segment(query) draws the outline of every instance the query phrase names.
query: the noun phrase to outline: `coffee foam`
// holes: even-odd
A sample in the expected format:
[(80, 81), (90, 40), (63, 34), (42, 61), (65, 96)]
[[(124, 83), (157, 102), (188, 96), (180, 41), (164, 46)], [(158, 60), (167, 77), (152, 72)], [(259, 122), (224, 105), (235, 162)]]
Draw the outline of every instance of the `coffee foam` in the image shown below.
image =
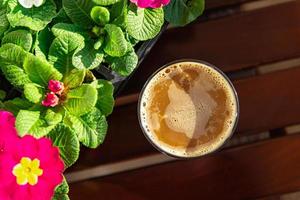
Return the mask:
[[(181, 62), (169, 66), (158, 72), (150, 81), (144, 90), (140, 104), (140, 120), (145, 133), (155, 146), (169, 154), (180, 157), (197, 157), (214, 151), (220, 147), (231, 134), (234, 128), (237, 117), (238, 107), (234, 91), (233, 91), (231, 86), (228, 82), (219, 72), (207, 65), (194, 62)], [(226, 125), (224, 133), (222, 134), (216, 139), (212, 141), (188, 150), (185, 148), (171, 146), (158, 140), (158, 139), (154, 131), (161, 124), (156, 124), (151, 127), (147, 126), (149, 118), (147, 115), (147, 103), (152, 99), (151, 92), (154, 86), (164, 80), (169, 79), (168, 76), (172, 71), (184, 69), (185, 67), (192, 68), (199, 68), (207, 73), (204, 76), (210, 75), (214, 82), (225, 90), (229, 99), (227, 100), (228, 106), (231, 110), (231, 115), (227, 117), (225, 124)], [(209, 96), (199, 96), (199, 92), (203, 89), (201, 85), (196, 83), (190, 94), (192, 97), (182, 91), (178, 90), (175, 85), (171, 85), (168, 94), (171, 101), (170, 105), (167, 108), (165, 115), (167, 115), (166, 119), (167, 125), (175, 131), (186, 133), (186, 136), (190, 138), (198, 136), (193, 135), (194, 132), (201, 133), (204, 129), (203, 124), (197, 123), (195, 121), (204, 121), (208, 120), (208, 116), (205, 114), (211, 112), (207, 109), (214, 106)], [(206, 106), (209, 102), (210, 106)], [(209, 84), (204, 87), (209, 87)]]

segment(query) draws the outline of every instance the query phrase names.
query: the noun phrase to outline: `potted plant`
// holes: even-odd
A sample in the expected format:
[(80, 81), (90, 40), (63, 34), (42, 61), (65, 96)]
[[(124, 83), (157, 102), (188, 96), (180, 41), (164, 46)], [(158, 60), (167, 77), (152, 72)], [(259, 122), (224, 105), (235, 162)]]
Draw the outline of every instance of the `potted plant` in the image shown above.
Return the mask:
[(81, 144), (90, 148), (96, 148), (103, 143), (108, 127), (106, 117), (112, 113), (114, 104), (114, 83), (126, 80), (156, 41), (164, 26), (168, 22), (176, 26), (183, 26), (196, 19), (203, 12), (204, 0), (185, 1), (179, 0), (130, 0), (60, 0), (0, 0), (0, 67), (1, 71), (0, 90), (0, 175), (5, 177), (3, 183), (0, 187), (0, 199), (17, 199), (21, 197), (28, 199), (68, 199), (68, 186), (62, 175), (63, 171), (77, 161)]

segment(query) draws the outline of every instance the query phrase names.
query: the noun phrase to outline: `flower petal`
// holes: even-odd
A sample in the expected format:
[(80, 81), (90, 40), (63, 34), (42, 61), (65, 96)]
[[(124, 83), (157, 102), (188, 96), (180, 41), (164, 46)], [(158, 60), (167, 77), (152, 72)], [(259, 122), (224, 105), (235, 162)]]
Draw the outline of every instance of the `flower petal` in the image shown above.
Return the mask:
[(44, 0), (33, 0), (33, 5), (37, 7), (40, 7), (44, 2)]
[(31, 0), (18, 0), (21, 5), (25, 8), (32, 8), (33, 6), (33, 1)]

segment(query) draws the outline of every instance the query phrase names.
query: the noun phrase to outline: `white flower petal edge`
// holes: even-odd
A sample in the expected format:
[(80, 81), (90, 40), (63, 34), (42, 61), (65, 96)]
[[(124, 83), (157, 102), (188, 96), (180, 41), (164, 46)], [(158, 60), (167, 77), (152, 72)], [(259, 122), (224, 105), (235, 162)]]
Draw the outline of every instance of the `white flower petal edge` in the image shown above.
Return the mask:
[(35, 7), (39, 7), (46, 1), (42, 0), (33, 0), (33, 4)]
[(32, 8), (33, 6), (33, 1), (31, 0), (18, 0), (19, 3), (25, 8)]

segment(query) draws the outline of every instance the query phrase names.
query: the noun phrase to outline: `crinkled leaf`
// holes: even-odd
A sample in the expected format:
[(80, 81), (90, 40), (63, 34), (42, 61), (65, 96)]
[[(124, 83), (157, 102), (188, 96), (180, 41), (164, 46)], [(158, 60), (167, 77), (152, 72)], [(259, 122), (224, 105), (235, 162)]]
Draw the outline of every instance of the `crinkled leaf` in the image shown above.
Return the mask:
[(54, 37), (52, 33), (48, 27), (47, 27), (41, 31), (37, 33), (37, 37), (34, 49), (35, 53), (35, 55), (44, 59), (46, 59), (47, 58), (50, 46), (54, 38)]
[(69, 187), (67, 182), (65, 178), (64, 178), (62, 183), (57, 187), (56, 186), (54, 197), (53, 196), (52, 200), (69, 200), (68, 194), (69, 192)]
[(126, 0), (120, 0), (120, 1), (112, 5), (112, 7), (110, 11), (111, 13), (111, 18), (113, 22), (112, 23), (120, 27), (125, 29), (126, 26), (125, 21), (126, 23), (126, 18), (128, 5), (128, 1)]
[(9, 23), (6, 16), (6, 10), (5, 8), (0, 6), (1, 7), (0, 10), (0, 40), (5, 31), (7, 31), (7, 30), (9, 27)]
[(73, 24), (63, 23), (58, 23), (53, 26), (52, 29), (51, 29), (55, 37), (58, 37), (62, 35), (74, 34), (75, 37), (81, 37), (80, 40), (81, 41), (83, 41), (85, 37), (87, 37), (89, 36), (84, 29), (83, 29), (79, 26)]
[(23, 65), (23, 63), (28, 54), (23, 48), (14, 44), (8, 43), (10, 44), (5, 44), (0, 47), (0, 67), (4, 65), (15, 65), (21, 68)]
[(134, 4), (130, 4), (126, 20), (126, 28), (129, 34), (136, 39), (139, 40), (143, 41), (151, 39), (155, 37), (160, 31), (164, 22), (164, 13), (162, 8), (152, 9), (148, 8), (148, 9), (137, 8)]
[(138, 57), (135, 52), (133, 48), (130, 43), (127, 43), (128, 45), (129, 50), (128, 51), (124, 56), (120, 57), (108, 57), (106, 60), (110, 65), (111, 68), (120, 75), (123, 76), (127, 76), (131, 74), (133, 72), (137, 65), (138, 61)]
[[(57, 15), (52, 21), (53, 24), (62, 23), (72, 23), (71, 19), (70, 19), (63, 8), (61, 9), (60, 9)], [(61, 1), (62, 0), (58, 1), (61, 2)]]
[(78, 69), (93, 69), (99, 66), (103, 60), (104, 55), (101, 51), (94, 49), (93, 41), (90, 39), (86, 39), (85, 45), (83, 49), (77, 51), (75, 54), (73, 58), (73, 65)]
[(73, 22), (78, 25), (87, 29), (92, 28), (93, 24), (93, 22), (90, 16), (90, 13), (95, 4), (90, 0), (63, 0), (63, 7), (66, 13)]
[(51, 22), (51, 21), (56, 15), (56, 6), (53, 0), (47, 0), (42, 6), (38, 7), (33, 7), (29, 9), (25, 8), (17, 2), (19, 1), (17, 0), (11, 0), (8, 2), (9, 12), (7, 15), (7, 17), (11, 25), (12, 26), (14, 27), (18, 26), (27, 27), (35, 31), (39, 31), (45, 28), (47, 24)]
[(30, 80), (33, 82), (43, 86), (47, 86), (49, 81), (52, 80), (61, 80), (62, 78), (62, 74), (46, 61), (33, 55), (28, 55), (24, 61), (24, 65), (23, 66), (25, 71), (28, 75)]
[(76, 37), (75, 34), (70, 34), (66, 33), (55, 38), (50, 48), (49, 55), (49, 62), (58, 70), (64, 75), (69, 73), (74, 67), (72, 63), (73, 56), (75, 52), (80, 46), (84, 45), (84, 41), (80, 41), (81, 37)]
[(48, 136), (53, 142), (53, 144), (59, 148), (61, 157), (64, 161), (65, 165), (65, 167), (69, 167), (73, 164), (75, 163), (79, 156), (80, 147), (78, 138), (74, 132), (69, 128), (64, 125), (60, 124), (54, 128)]
[(48, 125), (51, 126), (56, 125), (61, 122), (63, 117), (62, 114), (54, 112), (53, 110), (49, 109), (48, 109), (45, 114), (45, 117), (44, 118)]
[(24, 50), (29, 51), (30, 51), (32, 46), (33, 40), (32, 36), (30, 32), (26, 30), (18, 30), (10, 32), (3, 37), (2, 41), (2, 45), (6, 44), (7, 43), (12, 43), (22, 47)]
[(78, 46), (78, 47), (74, 53), (72, 60), (72, 63), (75, 68), (80, 69), (93, 69), (99, 66), (103, 59), (103, 54), (101, 51), (95, 50), (93, 46), (94, 42), (91, 39), (87, 32), (85, 32), (81, 27), (71, 24), (67, 24), (61, 23), (54, 26), (53, 25), (52, 31), (56, 37), (70, 37), (74, 38), (75, 42)]
[(93, 19), (93, 21), (102, 26), (103, 26), (109, 22), (110, 20), (110, 13), (108, 9), (104, 7), (100, 6), (94, 6), (92, 9), (90, 14), (92, 19)]
[(70, 73), (65, 76), (63, 81), (65, 86), (70, 89), (72, 89), (80, 86), (83, 82), (86, 74), (86, 70), (83, 70), (73, 69)]
[(184, 26), (198, 18), (203, 12), (204, 10), (205, 4), (204, 6), (205, 2), (204, 0), (172, 0), (168, 5), (164, 7), (165, 15), (165, 19), (169, 22), (175, 26)]
[(5, 102), (4, 101), (5, 110), (6, 110), (13, 113), (16, 116), (19, 112), (21, 110), (27, 110), (33, 106), (33, 104), (28, 101), (29, 100), (18, 98), (14, 98), (16, 99), (9, 100)]
[(97, 90), (93, 87), (92, 86), (87, 84), (83, 84), (83, 85), (79, 87), (69, 91), (67, 95), (67, 101), (64, 105), (65, 108), (72, 114), (76, 116), (80, 116), (85, 114), (91, 111), (92, 109), (96, 104), (97, 98)]
[(94, 0), (92, 1), (98, 5), (106, 6), (114, 4), (120, 1), (121, 0)]
[(37, 103), (41, 102), (43, 95), (43, 90), (36, 85), (37, 84), (32, 83), (28, 83), (24, 85), (24, 95), (26, 99), (33, 103)]
[(31, 83), (31, 81), (28, 76), (24, 71), (24, 70), (17, 66), (13, 65), (2, 65), (1, 69), (6, 79), (15, 87), (21, 89), (23, 89), (24, 85), (28, 83)]
[(124, 55), (127, 51), (127, 43), (125, 37), (121, 28), (113, 24), (107, 24), (104, 29), (107, 33), (106, 44), (104, 48), (104, 50), (108, 55), (116, 57), (120, 57)]
[(62, 114), (54, 112), (53, 110), (49, 109), (46, 112), (45, 116), (44, 118), (48, 125), (51, 126), (56, 125), (61, 122), (63, 117)]
[(107, 130), (107, 124), (105, 116), (101, 113), (101, 111), (95, 108), (92, 108), (94, 109), (90, 112), (80, 117), (72, 116), (73, 115), (68, 115), (66, 120), (67, 120), (70, 125), (71, 123), (71, 127), (76, 133), (80, 142), (87, 147), (92, 148), (96, 148), (101, 144), (103, 143)]
[(39, 119), (40, 115), (40, 112), (38, 111), (32, 111), (24, 110), (20, 110), (16, 118), (16, 128), (18, 131), (19, 136), (23, 137), (24, 135), (29, 133), (30, 130)]
[(55, 125), (51, 125), (50, 127), (44, 119), (39, 119), (32, 127), (28, 132), (28, 134), (29, 134), (36, 138), (41, 138), (49, 134), (55, 127)]
[(97, 88), (98, 92), (98, 98), (96, 106), (101, 112), (103, 114), (106, 116), (110, 115), (112, 113), (114, 105), (114, 98), (113, 96), (114, 88), (111, 82), (104, 80), (98, 80)]

